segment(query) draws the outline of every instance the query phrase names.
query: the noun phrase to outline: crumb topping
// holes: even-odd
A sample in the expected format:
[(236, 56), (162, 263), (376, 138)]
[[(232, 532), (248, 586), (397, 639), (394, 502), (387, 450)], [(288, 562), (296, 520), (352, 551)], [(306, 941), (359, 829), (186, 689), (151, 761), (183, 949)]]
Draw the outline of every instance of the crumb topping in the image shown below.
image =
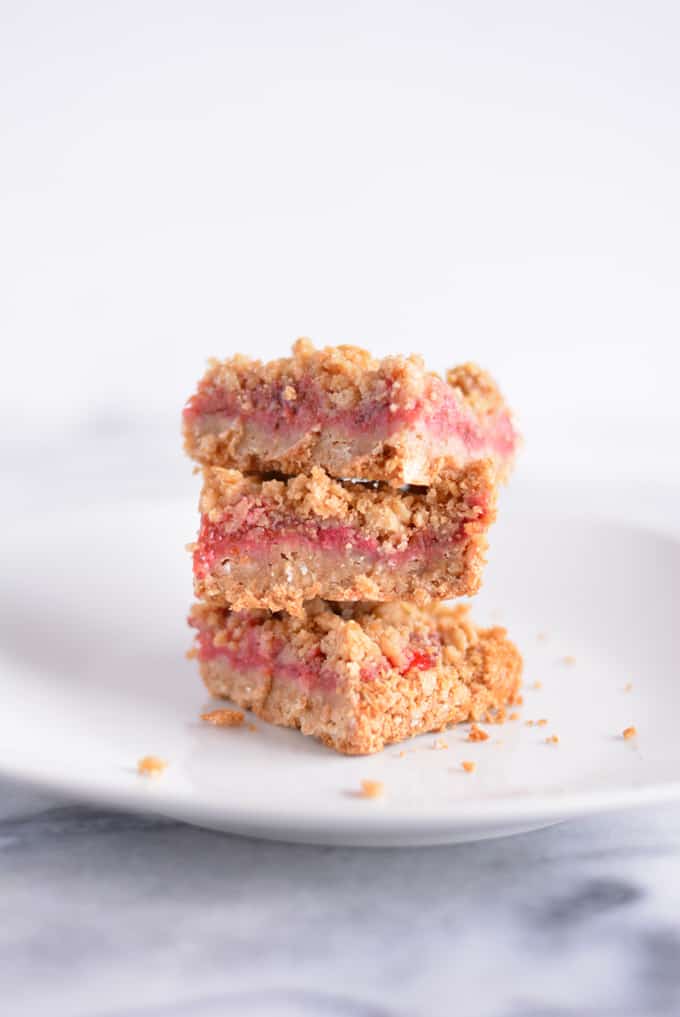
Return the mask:
[(503, 399), (496, 384), (488, 373), (474, 363), (469, 362), (446, 371), (446, 380), (449, 386), (458, 392), (479, 416), (488, 416), (500, 412), (504, 409)]
[(351, 411), (367, 400), (387, 405), (397, 399), (406, 404), (422, 398), (429, 378), (438, 376), (426, 372), (422, 358), (417, 355), (405, 356), (395, 355), (376, 360), (363, 348), (347, 345), (316, 349), (309, 338), (300, 338), (293, 344), (292, 355), (264, 363), (240, 354), (224, 361), (212, 360), (200, 385), (203, 390), (218, 389), (238, 396), (244, 409), (250, 405), (260, 405), (264, 393), (270, 401), (275, 393), (282, 392), (287, 400), (294, 401), (299, 391), (313, 380), (315, 393), (322, 393), (329, 408), (336, 411)]

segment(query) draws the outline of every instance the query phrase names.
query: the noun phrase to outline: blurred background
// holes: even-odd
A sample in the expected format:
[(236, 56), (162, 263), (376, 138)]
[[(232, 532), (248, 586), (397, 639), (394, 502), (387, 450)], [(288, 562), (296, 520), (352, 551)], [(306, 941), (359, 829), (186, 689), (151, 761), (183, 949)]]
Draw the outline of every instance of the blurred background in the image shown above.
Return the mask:
[(435, 368), (473, 358), (493, 371), (516, 409), (526, 436), (525, 471), (588, 470), (600, 481), (677, 472), (680, 227), (680, 9), (676, 3), (577, 2), (357, 3), (192, 2), (42, 3), (6, 0), (0, 8), (1, 123), (0, 206), (1, 466), (15, 496), (30, 501), (25, 478), (37, 458), (64, 498), (72, 477), (92, 477), (87, 498), (110, 497), (113, 492), (160, 493), (186, 489), (188, 468), (180, 453), (179, 411), (210, 355), (284, 355), (295, 336), (307, 334), (319, 343), (357, 342), (376, 353), (420, 351)]

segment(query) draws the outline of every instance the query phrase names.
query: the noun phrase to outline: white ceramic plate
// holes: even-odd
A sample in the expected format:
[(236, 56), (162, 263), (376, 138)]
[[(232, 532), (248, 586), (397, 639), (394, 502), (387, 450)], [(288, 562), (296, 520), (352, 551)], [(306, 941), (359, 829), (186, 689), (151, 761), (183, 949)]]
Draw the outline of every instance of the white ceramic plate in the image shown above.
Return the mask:
[[(680, 602), (680, 545), (673, 538), (623, 525), (528, 511), (517, 498), (505, 504), (493, 533), (491, 560), (476, 608), (477, 621), (505, 623), (524, 653), (526, 665), (523, 720), (489, 728), (491, 739), (479, 745), (466, 742), (466, 727), (446, 733), (447, 748), (435, 749), (436, 735), (424, 736), (375, 757), (345, 758), (292, 731), (277, 729), (255, 719), (256, 729), (211, 729), (197, 721), (208, 702), (194, 665), (183, 656), (191, 641), (184, 621), (190, 598), (190, 563), (182, 547), (196, 529), (193, 510), (182, 504), (140, 504), (51, 515), (25, 521), (3, 534), (0, 556), (0, 772), (76, 797), (129, 809), (152, 811), (218, 829), (274, 839), (334, 844), (391, 845), (450, 843), (523, 831), (587, 813), (680, 797), (680, 764), (677, 606)], [(168, 770), (156, 780), (137, 777), (135, 762), (147, 753), (168, 759)], [(355, 795), (363, 777), (385, 782), (385, 797), (369, 801)], [(639, 730), (636, 738), (625, 742), (620, 733), (631, 724)], [(478, 763), (473, 775), (461, 770), (463, 759)], [(543, 719), (546, 726), (528, 726), (525, 721)], [(551, 734), (559, 735), (559, 745), (545, 743)]]

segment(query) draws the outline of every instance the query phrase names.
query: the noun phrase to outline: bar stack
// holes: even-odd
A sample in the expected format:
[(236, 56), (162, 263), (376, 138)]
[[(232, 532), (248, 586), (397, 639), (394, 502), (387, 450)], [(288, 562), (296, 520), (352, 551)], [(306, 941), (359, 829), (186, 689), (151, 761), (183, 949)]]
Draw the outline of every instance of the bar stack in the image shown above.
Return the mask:
[(518, 440), (511, 414), (490, 376), (471, 363), (452, 369), (444, 378), (426, 370), (420, 357), (389, 356), (379, 361), (352, 345), (317, 350), (306, 338), (295, 343), (290, 357), (265, 363), (242, 356), (211, 362), (182, 416), (186, 451), (203, 468), (199, 534), (192, 548), (196, 603), (190, 614), (202, 678), (211, 694), (229, 700), (275, 724), (295, 727), (345, 754), (373, 753), (393, 742), (462, 721), (491, 719), (517, 698), (522, 659), (502, 628), (477, 629), (465, 604), (443, 605), (442, 600), (472, 595), (479, 589), (487, 548), (487, 531), (495, 519), (498, 484), (510, 474)]

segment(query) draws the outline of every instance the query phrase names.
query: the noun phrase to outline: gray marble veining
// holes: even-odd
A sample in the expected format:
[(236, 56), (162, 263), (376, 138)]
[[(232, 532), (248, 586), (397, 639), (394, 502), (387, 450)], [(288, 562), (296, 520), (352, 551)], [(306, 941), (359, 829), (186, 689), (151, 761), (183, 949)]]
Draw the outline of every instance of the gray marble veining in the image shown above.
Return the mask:
[(6, 783), (0, 784), (0, 978), (6, 1010), (13, 1017), (48, 1013), (57, 1017), (161, 1017), (216, 1014), (357, 1017), (438, 1017), (455, 1013), (471, 1017), (589, 1017), (670, 1015), (680, 1013), (680, 808), (655, 809), (562, 825), (542, 832), (478, 844), (420, 850), (364, 850), (283, 845), (224, 836), (154, 817), (129, 816), (51, 800)]

